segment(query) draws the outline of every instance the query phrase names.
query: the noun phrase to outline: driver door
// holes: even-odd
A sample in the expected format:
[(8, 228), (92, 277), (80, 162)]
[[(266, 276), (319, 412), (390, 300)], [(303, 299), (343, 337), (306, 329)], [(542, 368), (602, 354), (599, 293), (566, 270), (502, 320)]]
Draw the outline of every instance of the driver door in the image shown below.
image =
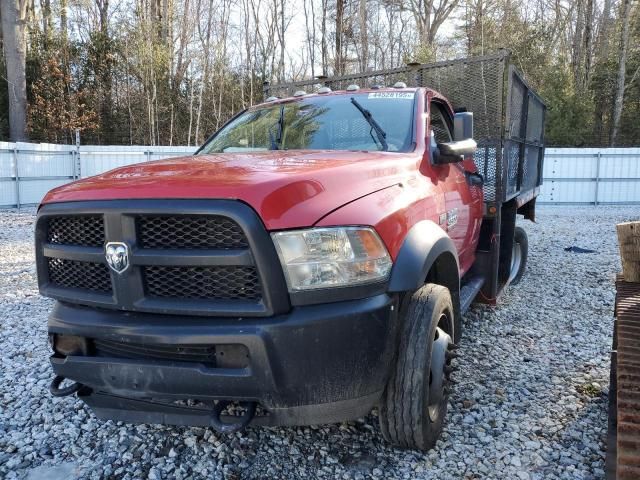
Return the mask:
[[(465, 171), (473, 172), (477, 170), (472, 160), (466, 160), (462, 162), (433, 166), (437, 169), (449, 170), (447, 172), (441, 171), (445, 180), (443, 187), (446, 212), (446, 220), (441, 222), (441, 226), (448, 234), (455, 244), (458, 254), (461, 272), (466, 273), (474, 262), (482, 215), (482, 192), (476, 192), (477, 187), (469, 185)], [(453, 142), (453, 115), (448, 106), (443, 102), (431, 101), (429, 115), (432, 150), (439, 143)]]

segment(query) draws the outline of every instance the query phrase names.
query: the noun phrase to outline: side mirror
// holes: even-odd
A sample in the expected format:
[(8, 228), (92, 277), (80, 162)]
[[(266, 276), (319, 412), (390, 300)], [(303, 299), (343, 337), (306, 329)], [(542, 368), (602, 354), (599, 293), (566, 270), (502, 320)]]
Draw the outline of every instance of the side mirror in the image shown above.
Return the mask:
[(465, 140), (473, 138), (473, 112), (460, 112), (454, 114), (454, 140), (458, 141)]
[(477, 148), (477, 144), (474, 140), (469, 138), (469, 139), (444, 143), (438, 143), (437, 148), (434, 152), (433, 159), (433, 163), (437, 165), (442, 164), (455, 163), (463, 160), (467, 157), (472, 156), (475, 152)]

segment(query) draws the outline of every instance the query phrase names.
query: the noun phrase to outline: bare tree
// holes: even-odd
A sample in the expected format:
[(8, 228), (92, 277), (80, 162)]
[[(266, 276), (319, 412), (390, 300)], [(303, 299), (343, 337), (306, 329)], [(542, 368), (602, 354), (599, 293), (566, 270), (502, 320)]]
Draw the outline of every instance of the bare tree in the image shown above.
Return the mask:
[(631, 8), (631, 0), (623, 0), (621, 7), (621, 12), (620, 16), (622, 23), (622, 28), (620, 42), (617, 81), (616, 91), (614, 101), (612, 124), (610, 143), (611, 147), (615, 144), (619, 131), (624, 99), (626, 84), (626, 65), (629, 42), (629, 28)]
[(582, 40), (584, 32), (585, 16), (585, 0), (575, 0), (576, 15), (575, 24), (573, 31), (573, 38), (571, 54), (571, 63), (573, 74), (573, 80), (575, 85), (578, 86), (581, 84), (580, 79), (580, 75), (583, 58), (583, 44)]
[(41, 0), (40, 4), (42, 13), (42, 20), (43, 34), (46, 47), (51, 39), (52, 28), (51, 13), (51, 0)]
[(359, 0), (359, 12), (358, 19), (359, 17), (360, 39), (361, 50), (360, 59), (360, 69), (363, 73), (367, 70), (368, 64), (368, 39), (367, 16), (367, 4), (366, 0)]
[(98, 33), (101, 41), (100, 48), (96, 48), (96, 62), (95, 69), (99, 83), (98, 87), (101, 91), (100, 106), (100, 120), (102, 132), (105, 136), (107, 141), (112, 141), (113, 133), (112, 108), (112, 86), (111, 51), (109, 35), (109, 0), (95, 0), (96, 7), (98, 8), (99, 20), (99, 28)]
[(327, 27), (328, 5), (328, 0), (322, 0), (322, 12), (321, 35), (321, 49), (322, 69), (323, 67), (322, 76), (328, 76), (328, 71), (327, 69), (329, 61), (328, 54)]
[(276, 23), (279, 19), (280, 24), (277, 30), (279, 39), (280, 47), (280, 57), (278, 67), (278, 78), (280, 82), (284, 82), (285, 74), (285, 33), (286, 29), (285, 8), (285, 0), (275, 0), (276, 4), (275, 6), (276, 10), (279, 9), (279, 14), (280, 15), (276, 14)]
[[(191, 11), (191, 4), (190, 0), (184, 0), (183, 5), (183, 14), (178, 17), (180, 22), (178, 44), (178, 50), (175, 57), (175, 64), (173, 68), (172, 87), (175, 91), (180, 87), (191, 62), (192, 58), (185, 53), (188, 45), (189, 40), (194, 31), (193, 20), (192, 22), (193, 14)], [(197, 13), (199, 16), (199, 7)]]
[(415, 19), (420, 45), (432, 46), (435, 40), (438, 31), (444, 22), (452, 13), (459, 4), (459, 0), (440, 0), (437, 4), (432, 0), (410, 0), (410, 7)]
[[(602, 13), (597, 39), (596, 61), (601, 65), (605, 75), (608, 77), (608, 72), (605, 67), (608, 61), (610, 52), (610, 39), (612, 22), (611, 11), (612, 0), (605, 0)], [(604, 127), (604, 117), (607, 106), (607, 100), (606, 95), (602, 94), (595, 97), (594, 123), (593, 121), (594, 137), (598, 140), (602, 138)]]
[(26, 38), (25, 34), (26, 26), (28, 0), (0, 0), (0, 15), (2, 23), (3, 46), (7, 72), (6, 78), (8, 86), (9, 108), (9, 117), (10, 137), (12, 141), (23, 141), (27, 139), (27, 120), (26, 113), (27, 107), (26, 84)]
[(575, 13), (576, 17), (571, 50), (571, 62), (575, 87), (578, 92), (584, 92), (588, 85), (590, 79), (593, 54), (593, 29), (595, 21), (595, 5), (594, 0), (576, 0), (575, 5)]
[[(251, 105), (253, 100), (254, 94), (253, 88), (254, 86), (253, 75), (256, 69), (256, 57), (254, 45), (256, 44), (256, 35), (255, 28), (251, 20), (251, 10), (249, 4), (250, 0), (242, 0), (242, 8), (241, 12), (243, 20), (242, 26), (243, 30), (244, 45), (246, 58), (243, 63), (245, 64), (245, 72), (248, 79), (248, 89), (249, 105)], [(243, 74), (241, 84), (242, 108), (246, 107), (245, 101), (246, 99), (244, 80), (245, 76)]]
[(595, 4), (594, 0), (587, 0), (585, 14), (585, 27), (583, 35), (583, 46), (584, 56), (583, 73), (581, 79), (580, 89), (582, 90), (586, 89), (589, 83), (591, 75), (591, 70), (593, 58), (593, 30), (595, 18)]
[(334, 75), (342, 75), (345, 71), (345, 67), (346, 61), (344, 57), (343, 45), (344, 35), (344, 12), (346, 0), (336, 0), (336, 11), (335, 34), (335, 67)]
[(314, 1), (303, 0), (303, 6), (305, 21), (307, 47), (309, 64), (310, 62), (311, 77), (315, 79), (315, 57), (316, 35), (316, 23)]
[(195, 138), (195, 144), (198, 144), (200, 140), (200, 125), (203, 102), (203, 95), (205, 87), (209, 80), (210, 58), (210, 50), (212, 23), (214, 11), (213, 6), (213, 0), (209, 0), (209, 2), (206, 14), (203, 14), (201, 7), (201, 0), (198, 0), (197, 13), (199, 18), (206, 17), (206, 24), (205, 33), (201, 32), (200, 23), (198, 28), (204, 57), (204, 67), (198, 95), (198, 105), (196, 117)]
[(249, 5), (251, 12), (252, 20), (255, 27), (255, 50), (256, 59), (259, 60), (259, 71), (257, 72), (261, 77), (263, 81), (269, 80), (275, 69), (276, 41), (278, 35), (278, 12), (277, 8), (263, 9), (262, 0), (250, 0)]

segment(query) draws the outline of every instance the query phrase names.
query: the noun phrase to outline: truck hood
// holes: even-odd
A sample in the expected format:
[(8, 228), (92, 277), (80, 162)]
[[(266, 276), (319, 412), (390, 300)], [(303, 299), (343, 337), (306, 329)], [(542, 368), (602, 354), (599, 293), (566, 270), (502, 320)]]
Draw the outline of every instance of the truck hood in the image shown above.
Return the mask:
[(45, 196), (43, 203), (121, 199), (239, 199), (253, 207), (260, 216), (268, 229), (292, 228), (312, 225), (328, 213), (358, 198), (401, 182), (410, 170), (416, 168), (418, 157), (414, 155), (383, 152), (287, 151), (269, 151), (267, 152), (232, 153), (192, 156), (162, 160), (118, 168), (105, 173), (56, 188)]

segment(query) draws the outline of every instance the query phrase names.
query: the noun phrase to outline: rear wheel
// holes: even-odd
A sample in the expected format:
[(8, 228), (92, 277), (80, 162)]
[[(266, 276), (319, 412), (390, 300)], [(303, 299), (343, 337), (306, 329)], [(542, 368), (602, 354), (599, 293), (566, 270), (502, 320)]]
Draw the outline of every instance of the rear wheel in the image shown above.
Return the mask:
[(510, 284), (515, 285), (519, 283), (525, 271), (528, 255), (528, 238), (525, 230), (520, 227), (515, 228), (511, 263), (510, 278)]
[(456, 355), (452, 352), (455, 346), (450, 335), (454, 322), (453, 308), (450, 293), (445, 287), (434, 284), (426, 284), (408, 298), (402, 310), (403, 324), (397, 358), (380, 405), (379, 419), (382, 433), (385, 439), (396, 446), (422, 450), (428, 450), (434, 446), (443, 428), (451, 382), (449, 377), (453, 370), (451, 359)]

